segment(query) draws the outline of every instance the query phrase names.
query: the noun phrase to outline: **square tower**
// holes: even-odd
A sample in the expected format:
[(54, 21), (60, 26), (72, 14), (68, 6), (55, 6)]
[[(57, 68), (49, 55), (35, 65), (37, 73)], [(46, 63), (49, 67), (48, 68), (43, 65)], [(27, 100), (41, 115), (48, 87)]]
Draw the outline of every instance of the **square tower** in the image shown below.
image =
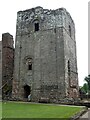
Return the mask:
[(31, 94), (31, 101), (35, 101), (38, 102), (40, 101), (57, 102), (64, 98), (69, 97), (77, 98), (78, 96), (78, 81), (77, 66), (76, 49), (75, 32), (75, 28), (74, 23), (70, 15), (66, 10), (66, 9), (62, 8), (54, 10), (43, 9), (42, 7), (37, 7), (27, 10), (23, 11), (19, 11), (17, 14), (16, 36), (15, 51), (14, 77), (13, 84), (13, 98), (23, 100), (27, 99), (29, 94)]

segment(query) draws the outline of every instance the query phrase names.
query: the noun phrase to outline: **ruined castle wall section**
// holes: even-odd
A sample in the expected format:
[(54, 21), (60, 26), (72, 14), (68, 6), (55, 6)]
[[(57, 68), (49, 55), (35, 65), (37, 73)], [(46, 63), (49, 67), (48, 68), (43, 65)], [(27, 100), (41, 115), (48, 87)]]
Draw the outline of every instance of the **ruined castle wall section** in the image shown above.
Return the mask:
[(9, 33), (4, 33), (2, 36), (2, 68), (3, 72), (2, 75), (3, 79), (3, 83), (4, 85), (7, 80), (8, 82), (11, 81), (13, 80), (11, 80), (13, 76), (13, 69), (14, 55), (13, 40), (12, 34), (11, 36)]
[(13, 74), (14, 60), (14, 53), (13, 40), (13, 36), (8, 33), (4, 33), (3, 35), (2, 33), (2, 85), (6, 87), (3, 87), (2, 93), (3, 91), (2, 96), (3, 94), (3, 99), (7, 96), (11, 97), (9, 96), (11, 96), (12, 86)]
[(73, 21), (69, 14), (70, 13), (65, 12), (67, 13), (63, 13), (63, 17), (64, 23), (63, 21), (64, 25), (63, 31), (64, 39), (64, 47), (65, 63), (65, 69), (66, 73), (65, 71), (66, 85), (66, 95), (70, 97), (74, 97), (72, 98), (78, 97), (78, 80), (77, 67), (77, 63), (76, 48), (75, 33), (75, 26)]
[[(63, 27), (66, 31), (69, 36), (71, 36), (71, 38), (74, 42), (75, 40), (75, 25), (73, 20), (69, 13), (65, 10), (63, 11), (62, 12), (62, 17), (63, 23)], [(70, 34), (70, 30), (71, 28), (71, 32)]]

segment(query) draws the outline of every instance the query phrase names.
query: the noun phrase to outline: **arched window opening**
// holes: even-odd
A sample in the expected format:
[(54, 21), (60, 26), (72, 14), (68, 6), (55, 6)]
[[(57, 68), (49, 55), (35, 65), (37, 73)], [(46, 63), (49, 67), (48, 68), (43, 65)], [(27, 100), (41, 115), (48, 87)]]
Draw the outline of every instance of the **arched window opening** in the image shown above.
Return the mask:
[(39, 23), (35, 23), (34, 26), (35, 24), (35, 31), (39, 31)]
[(69, 32), (71, 38), (71, 26), (69, 24)]
[(30, 57), (28, 60), (28, 70), (32, 70), (32, 59)]
[(32, 70), (32, 63), (30, 64), (28, 64), (28, 70)]

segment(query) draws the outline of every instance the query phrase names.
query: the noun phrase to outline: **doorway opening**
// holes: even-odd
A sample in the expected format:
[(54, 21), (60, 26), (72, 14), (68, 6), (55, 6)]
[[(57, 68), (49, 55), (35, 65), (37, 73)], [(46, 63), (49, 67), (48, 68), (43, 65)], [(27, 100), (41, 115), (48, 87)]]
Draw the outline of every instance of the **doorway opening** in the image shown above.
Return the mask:
[(24, 98), (28, 98), (28, 94), (29, 96), (31, 92), (31, 87), (27, 85), (25, 85), (24, 88)]

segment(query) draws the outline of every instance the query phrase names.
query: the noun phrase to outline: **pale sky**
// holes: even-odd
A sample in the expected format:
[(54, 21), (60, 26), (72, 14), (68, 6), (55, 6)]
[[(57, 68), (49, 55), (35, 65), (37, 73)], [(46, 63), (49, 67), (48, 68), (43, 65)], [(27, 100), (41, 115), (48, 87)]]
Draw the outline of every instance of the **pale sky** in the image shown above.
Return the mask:
[(83, 85), (85, 76), (89, 75), (88, 74), (88, 0), (0, 0), (0, 41), (2, 38), (2, 33), (4, 33), (8, 32), (13, 35), (15, 41), (16, 24), (17, 12), (21, 10), (29, 9), (34, 7), (39, 6), (43, 7), (45, 9), (55, 9), (63, 7), (67, 9), (67, 10), (70, 14), (73, 20), (74, 20), (76, 32), (76, 36), (77, 52), (77, 61), (79, 85)]

